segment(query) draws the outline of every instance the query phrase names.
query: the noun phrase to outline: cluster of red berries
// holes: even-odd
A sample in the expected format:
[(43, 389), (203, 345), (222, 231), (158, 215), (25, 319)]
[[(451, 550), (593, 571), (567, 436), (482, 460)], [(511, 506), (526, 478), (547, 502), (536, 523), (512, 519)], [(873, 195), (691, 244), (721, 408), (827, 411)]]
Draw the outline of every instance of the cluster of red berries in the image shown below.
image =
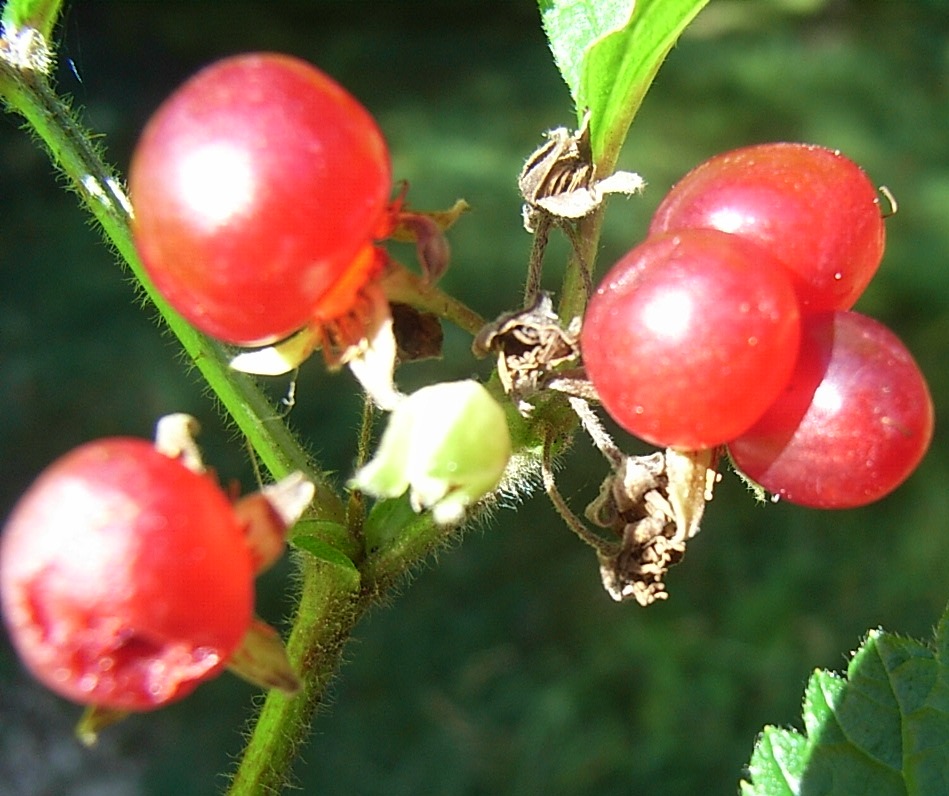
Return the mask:
[(901, 341), (881, 323), (850, 310), (875, 273), (883, 255), (885, 232), (876, 189), (859, 167), (835, 151), (808, 145), (782, 143), (754, 146), (719, 155), (698, 166), (671, 189), (654, 214), (647, 239), (624, 256), (605, 277), (591, 301), (582, 325), (581, 346), (586, 372), (609, 414), (629, 432), (656, 445), (685, 449), (702, 449), (726, 445), (733, 461), (745, 475), (771, 493), (798, 504), (826, 509), (865, 505), (891, 492), (915, 469), (930, 444), (934, 409), (924, 377)]
[[(904, 345), (880, 323), (850, 310), (878, 267), (885, 242), (876, 189), (857, 166), (835, 152), (812, 146), (773, 143), (715, 157), (686, 176), (659, 205), (646, 241), (632, 250), (610, 271), (590, 302), (580, 339), (585, 368), (606, 409), (626, 430), (658, 445), (693, 450), (727, 445), (737, 467), (769, 491), (806, 506), (843, 507), (868, 503), (896, 488), (918, 464), (932, 438), (933, 408), (925, 381)], [(348, 315), (387, 262), (376, 242), (413, 217), (389, 199), (392, 186), (388, 148), (372, 117), (353, 97), (313, 66), (285, 55), (255, 54), (221, 60), (190, 79), (162, 105), (145, 129), (130, 166), (135, 240), (146, 268), (169, 303), (204, 333), (237, 345), (266, 345)], [(273, 662), (262, 667), (257, 656), (274, 633), (253, 617), (254, 575), (281, 553), (282, 535), (312, 497), (312, 485), (298, 480), (277, 494), (256, 494), (235, 503), (185, 450), (163, 451), (141, 440), (109, 439), (83, 446), (52, 465), (18, 503), (5, 528), (0, 555), (0, 597), (11, 638), (30, 669), (51, 688), (74, 700), (117, 711), (148, 709), (180, 698), (227, 665), (255, 679), (292, 689), (296, 679)]]

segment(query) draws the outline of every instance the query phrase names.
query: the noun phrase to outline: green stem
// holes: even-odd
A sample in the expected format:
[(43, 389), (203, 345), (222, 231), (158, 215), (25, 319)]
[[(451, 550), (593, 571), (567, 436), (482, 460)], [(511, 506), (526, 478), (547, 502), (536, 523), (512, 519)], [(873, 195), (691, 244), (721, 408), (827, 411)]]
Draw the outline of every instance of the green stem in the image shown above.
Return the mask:
[(299, 569), (303, 578), (300, 600), (287, 646), (289, 658), (296, 671), (302, 674), (304, 685), (302, 692), (291, 698), (276, 689), (268, 692), (241, 761), (228, 790), (230, 796), (253, 796), (282, 793), (300, 748), (308, 736), (313, 717), (323, 702), (325, 691), (339, 666), (346, 641), (367, 605), (359, 591), (359, 574), (357, 569), (320, 560), (308, 555), (299, 557)]
[[(347, 526), (350, 539), (357, 544), (360, 553), (354, 560), (357, 564), (361, 564), (365, 556), (365, 543), (363, 531), (366, 516), (365, 497), (359, 490), (354, 490), (350, 492), (347, 508)], [(354, 471), (361, 469), (368, 460), (371, 454), (373, 423), (376, 412), (375, 406), (367, 395), (364, 399), (356, 454), (353, 464)]]
[(431, 313), (449, 321), (473, 335), (477, 334), (486, 323), (484, 318), (457, 299), (441, 290), (418, 275), (397, 264), (387, 273), (382, 282), (382, 286), (387, 298), (391, 301), (400, 302)]
[(585, 265), (594, 281), (595, 268), (604, 214), (602, 205), (578, 223), (578, 236), (580, 244), (580, 250), (573, 253), (569, 260), (562, 284), (559, 316), (566, 325), (575, 317), (582, 317), (589, 297), (584, 281), (581, 263)]

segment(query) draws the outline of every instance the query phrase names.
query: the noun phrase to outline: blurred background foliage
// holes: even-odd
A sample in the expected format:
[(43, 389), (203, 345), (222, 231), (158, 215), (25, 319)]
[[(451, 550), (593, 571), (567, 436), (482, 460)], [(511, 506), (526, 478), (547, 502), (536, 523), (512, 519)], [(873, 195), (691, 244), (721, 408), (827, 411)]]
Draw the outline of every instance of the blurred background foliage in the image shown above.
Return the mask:
[[(651, 185), (645, 197), (611, 203), (601, 254), (602, 267), (641, 239), (653, 208), (676, 178), (715, 152), (755, 142), (794, 139), (840, 148), (899, 198), (881, 271), (857, 308), (881, 318), (904, 338), (930, 380), (937, 409), (937, 435), (924, 465), (894, 496), (862, 510), (823, 513), (787, 505), (757, 505), (733, 475), (727, 473), (685, 560), (669, 575), (670, 600), (647, 609), (612, 603), (600, 587), (595, 558), (564, 528), (542, 495), (498, 513), (423, 570), (393, 603), (360, 623), (328, 710), (319, 718), (296, 773), (303, 792), (329, 794), (532, 794), (733, 793), (762, 725), (795, 723), (806, 678), (814, 667), (840, 668), (868, 627), (927, 637), (949, 597), (949, 460), (945, 422), (949, 383), (949, 13), (942, 0), (713, 0), (671, 54), (631, 131), (620, 167), (640, 171)], [(218, 56), (253, 49), (283, 50), (311, 60), (339, 79), (377, 115), (416, 208), (443, 207), (464, 196), (475, 209), (451, 233), (455, 261), (444, 284), (489, 318), (517, 304), (530, 239), (521, 227), (515, 176), (545, 129), (574, 122), (568, 95), (549, 57), (534, 5), (527, 0), (431, 0), (427, 2), (142, 3), (74, 1), (63, 18), (58, 79), (122, 170), (147, 114), (186, 76)], [(229, 432), (116, 263), (15, 119), (5, 116), (0, 131), (0, 516), (46, 463), (85, 439), (111, 434), (149, 435), (158, 415), (182, 409), (203, 420), (205, 454), (224, 477), (254, 485), (242, 441)], [(7, 794), (209, 794), (223, 787), (256, 693), (228, 674), (177, 706), (117, 726), (89, 753), (70, 738), (79, 710), (43, 692), (26, 677), (3, 638), (0, 644), (0, 779)], [(349, 474), (360, 402), (349, 374), (329, 376), (315, 359), (301, 371), (291, 422), (340, 479)], [(466, 353), (471, 340), (449, 329), (445, 361), (407, 366), (399, 377), (404, 387), (486, 371)], [(561, 469), (563, 491), (578, 510), (593, 495), (606, 470), (580, 440)], [(291, 565), (285, 563), (261, 581), (259, 613), (275, 623), (290, 612)], [(548, 261), (547, 286), (555, 290), (566, 248), (556, 243)]]

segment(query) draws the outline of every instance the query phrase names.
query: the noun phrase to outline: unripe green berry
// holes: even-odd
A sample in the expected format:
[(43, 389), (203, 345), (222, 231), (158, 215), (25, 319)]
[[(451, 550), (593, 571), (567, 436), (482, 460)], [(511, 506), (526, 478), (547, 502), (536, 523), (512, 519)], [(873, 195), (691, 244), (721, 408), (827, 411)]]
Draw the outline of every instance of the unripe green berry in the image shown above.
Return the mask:
[(498, 485), (511, 453), (511, 442), (504, 411), (481, 384), (472, 380), (437, 384), (423, 388), (410, 395), (393, 410), (375, 457), (355, 474), (349, 485), (379, 498), (395, 498), (409, 490), (411, 504), (415, 511), (432, 510), (435, 521), (441, 525), (455, 524), (462, 519), (467, 508), (494, 489)]

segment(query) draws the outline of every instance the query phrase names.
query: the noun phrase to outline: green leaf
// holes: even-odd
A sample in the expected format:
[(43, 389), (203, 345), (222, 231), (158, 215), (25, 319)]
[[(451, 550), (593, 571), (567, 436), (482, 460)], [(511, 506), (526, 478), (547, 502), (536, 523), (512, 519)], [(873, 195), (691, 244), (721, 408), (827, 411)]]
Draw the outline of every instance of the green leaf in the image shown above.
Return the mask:
[(538, 0), (543, 23), (555, 61), (569, 88), (577, 108), (578, 118), (589, 108), (593, 156), (601, 176), (611, 173), (629, 127), (662, 62), (684, 29), (709, 0), (628, 0), (609, 2), (598, 0)]
[[(434, 524), (429, 515), (420, 515), (412, 508), (407, 493), (397, 498), (377, 501), (370, 510), (363, 529), (367, 552), (372, 556), (399, 546), (407, 537), (432, 533)], [(437, 531), (434, 535), (440, 537), (441, 533)]]
[(330, 564), (353, 575), (358, 581), (358, 571), (353, 563), (339, 548), (335, 547), (316, 535), (311, 535), (307, 533), (296, 533), (291, 541), (293, 547), (306, 552), (323, 562)]
[(871, 631), (848, 665), (846, 679), (831, 672), (817, 671), (811, 676), (805, 691), (803, 710), (805, 733), (768, 726), (758, 738), (749, 766), (749, 781), (741, 783), (742, 796), (812, 796), (842, 794), (849, 796), (918, 796), (949, 793), (949, 609), (940, 621), (933, 646), (876, 630)]
[(595, 0), (538, 0), (544, 29), (556, 64), (576, 101), (580, 88), (583, 58), (590, 46), (606, 34), (623, 28), (630, 20), (636, 0), (618, 0), (606, 3)]

